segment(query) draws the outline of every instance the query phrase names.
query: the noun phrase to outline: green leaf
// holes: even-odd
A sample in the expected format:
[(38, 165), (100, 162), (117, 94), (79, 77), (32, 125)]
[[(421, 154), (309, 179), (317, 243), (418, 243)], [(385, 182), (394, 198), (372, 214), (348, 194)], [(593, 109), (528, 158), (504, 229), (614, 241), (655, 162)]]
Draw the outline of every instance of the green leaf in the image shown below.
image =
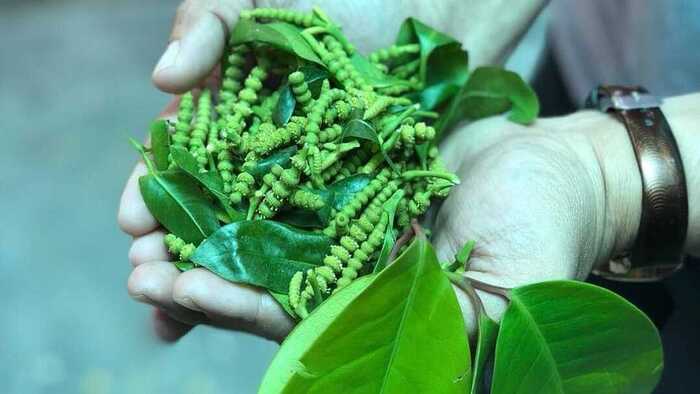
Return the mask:
[[(291, 88), (287, 82), (280, 89), (280, 95), (274, 111), (272, 115), (273, 121), (278, 127), (285, 126), (293, 114), (296, 104), (296, 100)], [(305, 79), (311, 91), (320, 89), (320, 82), (324, 79), (328, 78), (328, 72), (324, 69), (311, 65), (307, 65), (300, 68), (300, 71), (304, 73)]]
[(276, 217), (276, 220), (298, 227), (305, 228), (323, 228), (327, 226), (330, 219), (331, 209), (340, 210), (349, 203), (356, 193), (359, 192), (371, 182), (372, 177), (366, 174), (356, 174), (336, 182), (327, 186), (325, 190), (302, 187), (301, 188), (319, 196), (324, 202), (324, 207), (318, 210), (309, 210), (298, 208), (281, 210)]
[(552, 281), (512, 289), (510, 304), (502, 320), (496, 346), (495, 365), (492, 389), (492, 394), (529, 393), (651, 393), (661, 375), (663, 360), (659, 334), (650, 320), (634, 306), (614, 293), (590, 284), (570, 281)]
[(371, 175), (363, 174), (355, 174), (327, 186), (327, 190), (332, 193), (330, 204), (335, 210), (340, 210), (350, 202), (354, 196), (368, 185), (372, 179)]
[(306, 318), (299, 323), (285, 340), (267, 369), (259, 390), (259, 394), (277, 394), (282, 392), (284, 383), (300, 369), (294, 360), (296, 355), (306, 353), (314, 343), (319, 333), (324, 332), (330, 324), (334, 322), (338, 315), (345, 310), (351, 302), (355, 300), (374, 279), (375, 275), (368, 275), (356, 279), (349, 285), (325, 301)]
[(245, 219), (245, 214), (234, 209), (230, 206), (228, 197), (223, 193), (223, 181), (218, 173), (213, 171), (202, 171), (199, 166), (195, 158), (185, 148), (173, 146), (171, 149), (171, 155), (176, 165), (186, 173), (199, 182), (207, 190), (216, 197), (219, 202), (231, 221), (233, 222)]
[(438, 121), (435, 128), (440, 136), (444, 131), (462, 119), (477, 119), (502, 113), (510, 109), (509, 119), (514, 122), (525, 124), (532, 122), (537, 116), (539, 112), (539, 103), (536, 95), (529, 85), (516, 73), (495, 67), (479, 67), (474, 71), (460, 91), (454, 98)]
[(319, 307), (287, 339), (271, 364), (261, 386), (260, 393), (335, 393), (341, 388), (344, 393), (465, 393), (469, 380), (469, 349), (462, 314), (449, 281), (442, 273), (433, 249), (423, 235), (404, 254), (384, 270), (358, 295), (348, 294), (343, 303), (336, 300), (346, 292), (341, 291)]
[(308, 61), (324, 66), (322, 62), (310, 46), (301, 35), (301, 29), (291, 24), (282, 22), (264, 23), (258, 23), (249, 19), (240, 19), (236, 24), (231, 33), (231, 45), (237, 45), (250, 42), (260, 43), (264, 43), (276, 48), (293, 54)]
[(174, 263), (177, 268), (181, 271), (184, 272), (192, 269), (196, 267), (195, 266), (192, 262), (188, 261), (178, 261)]
[(161, 171), (167, 170), (169, 165), (168, 158), (170, 150), (168, 129), (165, 120), (157, 120), (150, 124), (150, 132), (151, 148), (156, 168)]
[(260, 181), (264, 175), (270, 171), (272, 167), (276, 164), (286, 168), (290, 162), (291, 157), (297, 152), (298, 148), (294, 145), (277, 151), (276, 152), (264, 158), (257, 161), (254, 166), (244, 169), (254, 176), (257, 181)]
[(394, 230), (394, 218), (399, 204), (404, 195), (403, 189), (399, 189), (383, 205), (383, 210), (388, 214), (389, 219), (383, 242), (382, 248), (376, 262), (373, 272), (379, 272), (385, 268), (389, 262), (388, 259), (396, 241), (396, 236)]
[(488, 387), (485, 387), (484, 376), (486, 365), (488, 360), (493, 357), (499, 327), (497, 323), (489, 318), (485, 313), (480, 313), (478, 321), (478, 336), (473, 366), (471, 387), (470, 394), (479, 394), (488, 392)]
[(340, 140), (343, 141), (348, 138), (356, 138), (370, 141), (381, 149), (382, 154), (386, 162), (397, 172), (396, 164), (391, 159), (386, 151), (382, 149), (383, 141), (381, 137), (373, 126), (369, 123), (359, 118), (353, 118), (344, 125)]
[(274, 110), (272, 114), (272, 119), (275, 125), (279, 127), (285, 126), (293, 114), (296, 105), (296, 101), (291, 88), (286, 82), (280, 89), (280, 94)]
[(193, 179), (181, 171), (167, 171), (160, 173), (153, 173), (143, 176), (139, 180), (140, 190), (146, 205), (158, 222), (169, 231), (189, 243), (198, 243), (218, 229), (219, 225), (213, 204), (206, 197)]
[(322, 264), (322, 260), (330, 248), (331, 239), (322, 234), (303, 231), (275, 221), (257, 220), (253, 221), (240, 221), (222, 227), (202, 243), (196, 250), (191, 258), (193, 262), (208, 269), (226, 280), (259, 286), (280, 293), (286, 293), (292, 276), (298, 271), (303, 271)]
[(448, 35), (437, 31), (414, 18), (408, 18), (403, 22), (396, 41), (397, 46), (415, 43), (420, 45), (420, 67), (419, 72), (424, 88), (418, 95), (423, 110), (431, 110), (446, 102), (457, 93), (467, 79), (468, 73), (468, 53), (462, 49), (460, 43)]
[(349, 58), (352, 65), (366, 82), (376, 88), (380, 88), (398, 85), (406, 84), (407, 82), (388, 75), (378, 68), (365, 57), (356, 52)]
[(291, 317), (296, 319), (297, 317), (292, 308), (289, 302), (289, 295), (286, 293), (281, 293), (270, 290), (267, 290), (268, 292), (275, 300), (284, 310)]
[(471, 240), (466, 243), (462, 247), (455, 257), (455, 259), (446, 269), (447, 271), (452, 272), (465, 272), (467, 267), (467, 263), (471, 255), (475, 245), (475, 240)]

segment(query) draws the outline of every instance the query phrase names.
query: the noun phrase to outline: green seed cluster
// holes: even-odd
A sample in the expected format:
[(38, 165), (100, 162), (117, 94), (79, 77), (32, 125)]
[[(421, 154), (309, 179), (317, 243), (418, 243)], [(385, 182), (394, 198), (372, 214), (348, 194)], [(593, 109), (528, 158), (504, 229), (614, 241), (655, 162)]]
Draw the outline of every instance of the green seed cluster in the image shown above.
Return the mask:
[[(301, 37), (321, 60), (327, 76), (319, 81), (306, 74), (310, 64), (300, 58), (290, 64), (279, 61), (267, 47), (254, 43), (231, 46), (222, 63), (222, 81), (217, 91), (199, 90), (183, 94), (171, 138), (172, 144), (187, 148), (203, 172), (216, 171), (223, 181), (223, 196), (232, 207), (246, 213), (247, 220), (274, 219), (284, 210), (324, 210), (329, 213), (327, 227), (316, 230), (332, 238), (333, 242), (321, 266), (294, 274), (289, 284), (289, 303), (298, 317), (303, 318), (321, 301), (370, 270), (380, 251), (388, 231), (400, 232), (415, 218), (427, 210), (433, 198), (446, 196), (455, 181), (438, 157), (437, 148), (426, 149), (434, 140), (436, 133), (430, 122), (418, 114), (420, 109), (414, 98), (419, 86), (420, 47), (416, 45), (393, 46), (370, 55), (368, 64), (391, 74), (396, 85), (373, 85), (365, 70), (358, 69), (352, 57), (354, 49), (324, 14), (318, 10), (308, 14), (289, 10), (260, 8), (241, 12), (241, 19), (262, 23), (289, 23), (301, 30)], [(321, 192), (332, 184), (358, 174), (368, 177), (366, 185), (340, 205), (330, 205)], [(170, 234), (164, 238), (169, 251), (181, 261), (188, 261), (196, 247)], [(285, 88), (290, 89), (295, 103), (291, 116), (281, 120), (278, 112)], [(393, 223), (385, 204), (398, 192), (402, 193)], [(293, 152), (285, 160), (261, 166), (283, 150)], [(365, 128), (364, 134), (350, 130), (351, 123)], [(418, 154), (419, 149), (429, 153), (424, 157)]]

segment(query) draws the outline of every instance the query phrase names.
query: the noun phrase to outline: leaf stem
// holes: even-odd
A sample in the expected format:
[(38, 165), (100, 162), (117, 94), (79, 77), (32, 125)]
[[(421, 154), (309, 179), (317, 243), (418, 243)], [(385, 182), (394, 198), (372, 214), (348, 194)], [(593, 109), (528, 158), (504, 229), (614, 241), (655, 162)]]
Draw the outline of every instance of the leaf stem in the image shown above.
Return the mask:
[(456, 185), (460, 184), (459, 178), (454, 174), (447, 172), (440, 171), (422, 170), (411, 170), (403, 172), (402, 177), (406, 180), (411, 180), (420, 177), (434, 177), (444, 179)]
[(486, 315), (488, 317), (481, 299), (476, 292), (469, 278), (459, 274), (452, 272), (445, 272), (445, 273), (450, 281), (452, 283), (465, 293), (470, 299), (476, 308), (478, 313)]
[(511, 289), (509, 288), (502, 287), (491, 284), (486, 283), (476, 279), (467, 277), (467, 278), (473, 287), (480, 290), (493, 294), (498, 295), (510, 301), (511, 297), (510, 293)]

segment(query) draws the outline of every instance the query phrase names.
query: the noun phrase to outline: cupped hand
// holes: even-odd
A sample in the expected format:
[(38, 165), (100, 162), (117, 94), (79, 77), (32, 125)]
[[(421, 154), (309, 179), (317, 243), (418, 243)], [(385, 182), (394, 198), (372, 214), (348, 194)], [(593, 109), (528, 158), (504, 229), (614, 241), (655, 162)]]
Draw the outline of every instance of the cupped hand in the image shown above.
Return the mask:
[[(478, 253), (473, 266), (474, 277), (500, 284), (511, 285), (545, 277), (573, 277), (577, 269), (522, 262), (529, 253), (557, 244), (557, 239), (541, 239), (545, 231), (530, 231), (528, 224), (539, 220), (523, 201), (520, 205), (528, 215), (522, 215), (494, 200), (489, 206), (480, 200), (500, 189), (502, 194), (513, 190), (537, 201), (536, 191), (515, 190), (526, 185), (525, 179), (535, 177), (547, 164), (541, 161), (540, 168), (522, 167), (520, 179), (508, 173), (527, 152), (525, 138), (518, 141), (514, 134), (539, 134), (533, 130), (525, 130), (497, 120), (478, 123), (463, 129), (452, 138), (461, 138), (449, 152), (449, 164), (458, 169), (463, 181), (444, 205), (441, 212), (453, 212), (455, 215), (441, 215), (436, 232), (439, 251), (444, 256), (451, 255), (463, 240), (474, 239), (479, 243)], [(175, 340), (189, 331), (193, 324), (206, 323), (220, 327), (246, 331), (275, 340), (283, 339), (293, 326), (293, 322), (267, 293), (257, 288), (228, 282), (203, 269), (195, 269), (181, 274), (171, 262), (163, 241), (164, 233), (146, 207), (138, 189), (138, 178), (147, 173), (143, 163), (138, 163), (128, 181), (122, 196), (118, 219), (121, 228), (134, 239), (128, 256), (134, 268), (128, 282), (129, 292), (134, 299), (155, 306), (153, 321), (157, 334), (165, 340)], [(393, 2), (374, 0), (350, 2), (335, 0), (320, 4), (329, 16), (343, 26), (345, 34), (365, 53), (393, 42), (401, 22), (408, 16), (413, 16), (457, 38), (469, 49), (472, 64), (494, 63), (500, 60), (540, 9), (543, 1), (535, 0), (514, 5), (499, 1), (473, 2), (448, 2), (425, 8), (419, 1)], [(215, 77), (217, 63), (221, 56), (230, 27), (234, 26), (241, 10), (253, 7), (253, 1), (235, 0), (184, 1), (178, 9), (169, 43), (153, 73), (154, 82), (162, 91), (181, 93), (205, 83), (207, 78)], [(257, 1), (255, 5), (263, 7), (284, 7), (308, 10), (319, 1)], [(487, 309), (497, 316), (504, 306), (498, 299), (485, 295)], [(470, 327), (473, 313), (465, 297), (458, 293)], [(175, 99), (161, 115), (172, 116), (177, 104)], [(472, 129), (484, 135), (483, 141), (472, 141)], [(482, 168), (487, 161), (493, 167), (487, 172)], [(508, 264), (521, 264), (520, 268), (514, 269)], [(548, 151), (544, 148), (539, 154), (546, 156)], [(506, 151), (508, 145), (514, 147), (512, 152)], [(480, 132), (492, 128), (492, 132)]]

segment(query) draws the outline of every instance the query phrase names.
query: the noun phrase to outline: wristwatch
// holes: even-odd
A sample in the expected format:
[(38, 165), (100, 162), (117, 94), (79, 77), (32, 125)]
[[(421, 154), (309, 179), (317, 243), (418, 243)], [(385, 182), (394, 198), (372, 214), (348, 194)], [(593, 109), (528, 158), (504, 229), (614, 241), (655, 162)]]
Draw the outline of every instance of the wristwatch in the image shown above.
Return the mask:
[(661, 100), (650, 94), (642, 87), (602, 85), (592, 91), (586, 102), (587, 108), (595, 108), (612, 114), (625, 125), (634, 150), (642, 181), (642, 209), (638, 233), (634, 244), (630, 250), (614, 258), (609, 262), (595, 268), (592, 272), (608, 279), (623, 281), (655, 281), (669, 276), (680, 269), (684, 262), (683, 248), (687, 232), (688, 222), (688, 202), (686, 182), (681, 157), (670, 127), (660, 108)]

